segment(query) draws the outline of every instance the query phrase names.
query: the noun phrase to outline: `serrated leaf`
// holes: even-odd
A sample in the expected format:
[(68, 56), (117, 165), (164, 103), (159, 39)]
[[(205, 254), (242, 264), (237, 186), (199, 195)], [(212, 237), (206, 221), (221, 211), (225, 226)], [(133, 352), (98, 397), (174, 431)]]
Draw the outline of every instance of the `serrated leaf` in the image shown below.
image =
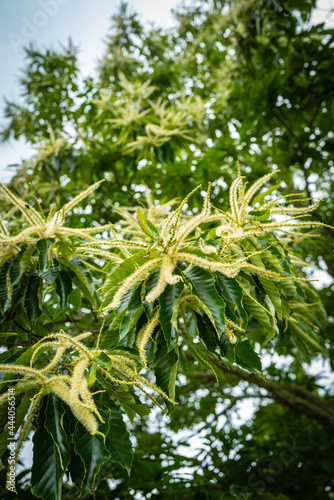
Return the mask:
[(48, 270), (44, 273), (41, 274), (41, 277), (48, 283), (53, 283), (56, 279), (58, 275), (58, 271), (59, 265), (57, 260), (55, 259), (53, 259), (50, 263)]
[(260, 324), (266, 328), (271, 335), (274, 335), (274, 331), (270, 324), (270, 318), (264, 307), (263, 307), (254, 300), (245, 294), (244, 297), (243, 302), (246, 309)]
[(295, 335), (298, 335), (300, 341), (305, 342), (311, 346), (318, 351), (323, 353), (324, 351), (323, 347), (319, 343), (317, 338), (307, 324), (303, 320), (299, 320), (298, 324), (293, 321), (289, 322), (289, 331)]
[(257, 239), (252, 240), (260, 243), (260, 248), (257, 244), (255, 248), (259, 249), (263, 248), (267, 250), (261, 254), (263, 261), (267, 264), (269, 264), (270, 268), (279, 273), (283, 272), (287, 276), (293, 276), (293, 270), (287, 254), (285, 250), (276, 236), (271, 234), (269, 234), (264, 236), (255, 238)]
[[(62, 265), (69, 269), (68, 272), (74, 285), (79, 289), (84, 297), (97, 309), (97, 305), (96, 298), (91, 292), (93, 285), (91, 278), (90, 279), (90, 284), (86, 275), (72, 262), (66, 262), (62, 261)], [(83, 266), (82, 266), (86, 273), (87, 269)], [(88, 274), (89, 278), (90, 276), (89, 272)]]
[(191, 268), (186, 270), (184, 273), (194, 287), (195, 292), (210, 311), (213, 319), (213, 324), (217, 332), (219, 339), (223, 332), (225, 327), (225, 303), (222, 297), (217, 292), (215, 286), (215, 281), (213, 275), (209, 272), (197, 266), (192, 266)]
[(175, 380), (177, 369), (178, 362), (178, 358), (177, 354), (175, 350), (168, 352), (166, 343), (164, 339), (160, 339), (163, 340), (159, 342), (157, 352), (154, 363), (154, 369), (156, 380), (156, 384), (167, 394), (173, 399), (175, 395)]
[(262, 370), (262, 364), (259, 355), (255, 352), (253, 347), (251, 343), (247, 338), (237, 344), (235, 348), (236, 358), (236, 363), (243, 368), (251, 372), (256, 372)]
[(216, 332), (212, 325), (207, 316), (204, 315), (203, 318), (200, 314), (196, 313), (195, 314), (198, 331), (199, 336), (203, 342), (206, 348), (212, 353), (217, 354), (217, 348), (219, 345), (219, 340)]
[(63, 269), (59, 271), (56, 281), (56, 291), (60, 299), (60, 306), (62, 310), (66, 312), (68, 309), (67, 303), (67, 299), (70, 294), (72, 290), (72, 281), (68, 273)]
[(49, 268), (48, 249), (48, 243), (46, 239), (42, 239), (37, 242), (36, 246), (38, 250), (39, 254), (39, 270), (40, 274), (47, 272), (48, 268)]
[[(17, 255), (12, 263), (10, 267), (10, 277), (11, 285), (13, 286), (19, 283), (21, 275), (21, 260), (23, 255), (26, 249), (22, 249)], [(1, 283), (1, 278), (0, 281)]]
[(110, 458), (111, 462), (116, 462), (118, 463), (127, 470), (129, 477), (133, 458), (132, 442), (131, 444), (130, 436), (118, 407), (109, 397), (105, 404), (110, 411), (109, 426), (109, 430), (107, 434), (106, 446), (110, 454)]
[(168, 352), (176, 346), (178, 339), (178, 335), (177, 328), (173, 325), (172, 320), (175, 309), (175, 305), (177, 300), (182, 292), (184, 287), (183, 283), (180, 282), (174, 285), (168, 285), (164, 291), (159, 297), (158, 300), (160, 305), (159, 316), (159, 322), (161, 325), (166, 342)]
[(274, 282), (268, 279), (261, 276), (259, 276), (259, 279), (263, 287), (274, 306), (275, 307), (275, 311), (279, 319), (282, 319), (282, 309), (280, 293), (278, 288)]
[(101, 306), (103, 308), (107, 307), (111, 303), (113, 298), (115, 294), (122, 282), (136, 270), (136, 265), (141, 266), (150, 260), (150, 258), (143, 258), (142, 255), (145, 255), (146, 251), (140, 251), (127, 259), (126, 259), (114, 269), (108, 277), (106, 281), (103, 286), (104, 297)]
[(104, 349), (111, 349), (117, 345), (119, 341), (119, 332), (118, 328), (120, 323), (122, 320), (122, 316), (120, 316), (116, 318), (115, 317), (108, 329), (103, 332), (102, 333), (100, 339), (99, 348)]
[(146, 404), (137, 403), (134, 394), (130, 392), (128, 387), (121, 387), (115, 386), (109, 383), (102, 375), (98, 370), (97, 373), (97, 378), (105, 389), (109, 392), (109, 394), (119, 402), (123, 409), (132, 423), (136, 414), (142, 417), (142, 416), (149, 415), (150, 411)]
[(35, 247), (34, 245), (29, 245), (25, 251), (23, 253), (20, 263), (21, 276), (25, 273), (31, 264), (32, 260), (32, 254), (34, 253)]
[(243, 294), (242, 289), (236, 279), (225, 276), (217, 273), (218, 283), (222, 291), (223, 297), (235, 304), (237, 313), (242, 323), (242, 327), (246, 328), (248, 320), (247, 314), (243, 306), (242, 299), (243, 301)]
[(10, 306), (11, 302), (10, 297), (8, 297), (7, 275), (7, 272), (11, 264), (11, 261), (7, 261), (1, 266), (0, 271), (0, 303), (1, 311), (4, 313)]
[(65, 471), (70, 461), (69, 444), (67, 440), (67, 436), (63, 427), (63, 419), (66, 409), (62, 401), (58, 397), (53, 394), (49, 394), (47, 397), (47, 402), (45, 412), (45, 427), (51, 435), (58, 450), (61, 467), (63, 471)]
[(140, 208), (138, 208), (136, 212), (136, 217), (137, 221), (144, 233), (148, 235), (150, 238), (154, 239), (159, 238), (159, 232), (158, 230), (152, 222), (147, 219), (147, 218)]
[(94, 359), (95, 362), (104, 369), (108, 371), (111, 369), (112, 365), (112, 361), (110, 357), (106, 354), (103, 352), (99, 354), (99, 356)]
[[(103, 464), (110, 459), (110, 455), (105, 445), (105, 439), (100, 435), (92, 435), (84, 428), (80, 422), (77, 422), (76, 427), (76, 431), (72, 438), (73, 440), (75, 451), (80, 457), (84, 465), (85, 472), (80, 491), (80, 496), (85, 496), (91, 491), (94, 486), (96, 476)], [(99, 431), (106, 435), (108, 434), (109, 429), (110, 409), (98, 409), (104, 421), (104, 423), (99, 422)]]
[(42, 312), (39, 305), (39, 295), (38, 295), (40, 283), (41, 283), (41, 279), (35, 271), (29, 280), (25, 298), (25, 306), (29, 320), (33, 325), (36, 320), (41, 314)]
[(61, 495), (62, 479), (64, 472), (61, 462), (58, 445), (55, 442), (52, 436), (45, 426), (47, 417), (46, 412), (47, 402), (45, 398), (40, 409), (37, 421), (37, 429), (34, 434), (33, 439), (33, 462), (31, 472), (31, 490), (34, 495), (45, 500), (61, 500)]
[(236, 363), (235, 362), (235, 350), (236, 344), (231, 344), (228, 339), (225, 333), (223, 333), (220, 340), (220, 351), (223, 357), (224, 357), (232, 364)]
[(141, 289), (138, 285), (133, 292), (130, 300), (128, 306), (127, 310), (126, 310), (121, 323), (119, 332), (120, 336), (120, 339), (122, 339), (126, 336), (129, 331), (137, 322), (143, 312), (143, 308), (141, 298)]

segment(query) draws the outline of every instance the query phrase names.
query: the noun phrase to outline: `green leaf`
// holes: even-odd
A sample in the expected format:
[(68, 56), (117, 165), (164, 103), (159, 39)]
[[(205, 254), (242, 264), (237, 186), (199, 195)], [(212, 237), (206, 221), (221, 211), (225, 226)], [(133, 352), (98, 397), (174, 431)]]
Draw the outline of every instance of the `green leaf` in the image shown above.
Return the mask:
[[(47, 410), (46, 412), (47, 402), (45, 398), (40, 409), (37, 421), (37, 429), (33, 437), (33, 462), (31, 472), (31, 490), (34, 495), (45, 500), (61, 500), (62, 479), (64, 472), (62, 465), (62, 461), (60, 457), (59, 446), (54, 440), (51, 433), (46, 429)], [(49, 420), (49, 427), (52, 428), (52, 416)]]
[(0, 306), (3, 313), (10, 307), (11, 301), (10, 297), (8, 297), (7, 276), (7, 272), (10, 266), (11, 262), (12, 261), (8, 261), (4, 263), (0, 269)]
[(32, 325), (41, 314), (42, 312), (39, 305), (39, 298), (38, 294), (39, 290), (39, 287), (41, 283), (41, 279), (36, 272), (30, 277), (26, 293), (25, 300), (25, 307), (27, 311), (28, 317)]
[(131, 444), (130, 436), (118, 407), (110, 398), (104, 398), (105, 403), (104, 403), (110, 412), (109, 425), (109, 429), (107, 436), (106, 447), (110, 454), (110, 458), (111, 462), (116, 462), (118, 463), (127, 470), (129, 477), (133, 458), (132, 442)]
[(174, 350), (170, 352), (167, 351), (167, 346), (163, 337), (158, 345), (157, 352), (154, 364), (154, 370), (156, 378), (156, 384), (167, 394), (173, 399), (175, 396), (175, 382), (177, 370), (178, 362), (178, 358), (177, 354)]
[(79, 289), (75, 288), (76, 289), (73, 289), (68, 297), (68, 302), (72, 305), (74, 310), (78, 312), (81, 308), (82, 304), (82, 295)]
[(92, 387), (96, 380), (96, 367), (95, 365), (91, 365), (88, 370), (86, 377), (88, 386), (89, 388)]
[(247, 295), (245, 294), (243, 299), (243, 303), (247, 311), (263, 326), (264, 326), (271, 335), (274, 335), (275, 332), (270, 323), (270, 317), (263, 307), (257, 302)]
[(237, 344), (235, 349), (236, 357), (236, 363), (245, 369), (251, 372), (256, 372), (262, 370), (262, 365), (261, 360), (258, 354), (254, 350), (251, 343), (247, 338)]
[(293, 334), (298, 336), (300, 341), (308, 343), (308, 347), (312, 346), (312, 348), (323, 353), (324, 353), (323, 347), (319, 344), (317, 336), (314, 333), (309, 327), (307, 323), (301, 320), (297, 323), (291, 320), (289, 323), (289, 329)]
[(63, 419), (66, 409), (62, 401), (58, 397), (53, 394), (49, 394), (47, 397), (47, 403), (45, 411), (45, 427), (51, 435), (59, 453), (59, 457), (62, 470), (65, 471), (70, 461), (69, 444), (67, 440), (67, 436), (63, 427)]
[(159, 238), (159, 232), (158, 230), (152, 222), (148, 220), (146, 216), (145, 216), (140, 208), (138, 208), (136, 212), (136, 215), (137, 221), (141, 228), (144, 232), (146, 234), (153, 239)]
[(212, 323), (209, 322), (209, 318), (205, 315), (203, 317), (199, 314), (195, 312), (197, 327), (199, 336), (203, 342), (206, 348), (212, 353), (217, 354), (217, 348), (219, 345), (219, 340), (217, 334), (215, 330), (212, 326)]
[(119, 332), (120, 334), (120, 339), (123, 339), (127, 334), (133, 327), (137, 322), (143, 312), (143, 308), (141, 298), (141, 289), (138, 285), (133, 292), (130, 300), (128, 306), (127, 310), (126, 310), (121, 323)]
[(172, 350), (177, 343), (178, 339), (178, 334), (177, 330), (173, 324), (172, 319), (175, 309), (175, 305), (177, 300), (180, 296), (183, 290), (184, 286), (181, 282), (174, 285), (168, 285), (164, 291), (158, 299), (160, 305), (159, 316), (159, 321), (161, 325), (164, 335), (166, 341), (167, 347), (168, 352)]
[(102, 332), (100, 339), (99, 348), (104, 349), (111, 349), (117, 345), (119, 341), (119, 332), (118, 327), (120, 323), (122, 320), (122, 316), (121, 316), (114, 318), (114, 319), (111, 324), (107, 330)]
[(236, 363), (235, 362), (235, 352), (236, 344), (231, 344), (228, 339), (225, 333), (223, 333), (220, 340), (220, 349), (222, 356), (223, 356), (232, 364)]
[(254, 198), (253, 202), (254, 206), (257, 202), (259, 202), (274, 191), (280, 187), (280, 184), (275, 184), (265, 191), (261, 193)]
[(48, 249), (48, 243), (46, 239), (42, 239), (37, 242), (36, 246), (39, 252), (39, 269), (40, 275), (43, 273), (47, 272), (48, 268), (49, 268)]
[(66, 312), (68, 309), (67, 303), (67, 299), (70, 294), (72, 290), (72, 281), (68, 273), (63, 269), (61, 270), (60, 270), (56, 280), (56, 291), (60, 299), (60, 306), (62, 310)]
[(53, 283), (56, 279), (58, 275), (58, 271), (59, 265), (57, 260), (55, 259), (53, 259), (50, 263), (50, 264), (47, 271), (46, 272), (41, 274), (42, 278), (48, 283)]
[(283, 272), (287, 276), (293, 276), (293, 270), (291, 265), (287, 254), (285, 250), (276, 236), (271, 234), (267, 234), (269, 235), (264, 235), (251, 241), (256, 241), (260, 244), (260, 248), (257, 244), (255, 248), (259, 249), (263, 248), (267, 250), (260, 255), (265, 263), (269, 264), (270, 268), (279, 273)]
[(219, 273), (217, 273), (218, 283), (222, 291), (223, 297), (235, 304), (237, 313), (242, 322), (242, 327), (246, 328), (248, 320), (247, 314), (243, 306), (242, 299), (243, 301), (243, 294), (242, 289), (239, 284), (234, 278), (230, 278)]
[(275, 308), (275, 311), (279, 319), (282, 319), (282, 310), (281, 299), (278, 287), (277, 286), (274, 282), (268, 279), (261, 276), (259, 276), (259, 279), (262, 285), (268, 296), (272, 302)]
[(149, 408), (146, 405), (136, 401), (135, 396), (131, 391), (130, 393), (129, 387), (119, 386), (115, 386), (110, 383), (106, 380), (102, 374), (97, 371), (97, 378), (100, 382), (102, 386), (106, 389), (112, 397), (117, 399), (129, 418), (132, 423), (136, 414), (142, 417), (149, 414), (150, 412)]
[(111, 369), (112, 365), (112, 361), (110, 357), (106, 354), (103, 352), (99, 354), (99, 356), (94, 359), (95, 362), (104, 369), (108, 371)]
[(141, 266), (146, 263), (153, 258), (151, 253), (151, 258), (143, 258), (142, 255), (145, 255), (146, 251), (141, 250), (129, 258), (125, 260), (114, 269), (108, 277), (106, 281), (103, 286), (103, 291), (105, 294), (101, 306), (103, 308), (107, 307), (112, 301), (113, 297), (123, 281), (133, 273), (136, 269), (136, 265)]
[(252, 219), (250, 220), (264, 221), (268, 220), (270, 217), (270, 209), (262, 210), (258, 209), (260, 210), (252, 210), (246, 214), (252, 216), (248, 218)]
[(29, 245), (23, 253), (20, 263), (21, 272), (21, 276), (27, 271), (30, 266), (32, 262), (32, 254), (34, 253), (35, 249), (35, 245)]
[[(75, 451), (80, 456), (84, 466), (85, 472), (83, 480), (81, 485), (80, 496), (85, 496), (91, 491), (94, 486), (96, 476), (103, 464), (110, 459), (110, 455), (105, 445), (105, 439), (100, 435), (92, 435), (84, 428), (80, 422), (77, 422), (76, 427), (76, 432), (72, 437), (74, 445)], [(109, 422), (111, 410), (99, 408), (99, 411), (104, 421), (104, 423), (99, 422), (99, 431), (106, 435), (108, 434), (109, 428)]]
[(197, 266), (193, 266), (189, 269), (187, 269), (184, 273), (194, 287), (195, 292), (209, 310), (212, 316), (212, 321), (219, 337), (219, 339), (223, 332), (225, 327), (225, 303), (221, 296), (219, 296), (216, 290), (214, 277), (211, 273)]
[(22, 249), (17, 255), (12, 263), (10, 267), (10, 277), (11, 285), (13, 286), (19, 283), (21, 275), (21, 260), (23, 255), (26, 249)]
[[(89, 273), (89, 282), (86, 275), (72, 262), (66, 262), (62, 261), (62, 265), (69, 269), (69, 274), (73, 283), (81, 292), (84, 297), (97, 309), (97, 305), (96, 298), (91, 292), (92, 286), (92, 281)], [(82, 266), (85, 270), (86, 272), (86, 267)]]

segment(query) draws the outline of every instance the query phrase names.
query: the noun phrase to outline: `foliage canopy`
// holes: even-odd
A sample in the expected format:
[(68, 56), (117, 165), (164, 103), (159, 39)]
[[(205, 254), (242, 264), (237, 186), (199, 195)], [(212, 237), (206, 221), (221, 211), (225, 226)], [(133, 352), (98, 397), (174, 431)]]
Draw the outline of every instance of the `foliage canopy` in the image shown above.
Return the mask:
[[(97, 77), (80, 80), (74, 44), (58, 51), (27, 49), (28, 63), (22, 82), (24, 105), (7, 102), (4, 114), (9, 120), (0, 133), (3, 140), (24, 137), (36, 150), (36, 154), (19, 166), (9, 186), (1, 185), (0, 256), (0, 332), (5, 348), (0, 355), (1, 385), (1, 455), (5, 464), (8, 456), (7, 441), (12, 431), (7, 412), (8, 390), (15, 389), (18, 450), (33, 430), (33, 457), (30, 492), (25, 471), (17, 480), (18, 498), (131, 498), (136, 492), (148, 498), (297, 498), (332, 498), (333, 442), (329, 430), (334, 420), (331, 390), (311, 375), (307, 367), (315, 357), (333, 363), (331, 342), (333, 333), (330, 299), (331, 285), (317, 291), (310, 280), (309, 265), (325, 265), (333, 277), (333, 175), (331, 118), (333, 109), (332, 30), (308, 24), (314, 2), (260, 0), (234, 3), (199, 1), (175, 12), (175, 30), (145, 29), (124, 3), (115, 16)], [(208, 441), (196, 458), (184, 457), (170, 435), (184, 430)], [(228, 419), (223, 431), (220, 423), (241, 400), (254, 399), (258, 408), (252, 421), (239, 427)], [(186, 473), (173, 479), (171, 473), (184, 467), (193, 468), (190, 489)], [(291, 482), (299, 460), (305, 475)], [(271, 462), (282, 464), (279, 474), (271, 472)], [(315, 441), (324, 443), (317, 456), (313, 457)], [(153, 417), (164, 411), (169, 417), (163, 422)], [(318, 486), (307, 476), (316, 469)], [(296, 459), (282, 460), (284, 449)], [(153, 421), (157, 431), (148, 432)], [(276, 362), (275, 351), (283, 361)]]

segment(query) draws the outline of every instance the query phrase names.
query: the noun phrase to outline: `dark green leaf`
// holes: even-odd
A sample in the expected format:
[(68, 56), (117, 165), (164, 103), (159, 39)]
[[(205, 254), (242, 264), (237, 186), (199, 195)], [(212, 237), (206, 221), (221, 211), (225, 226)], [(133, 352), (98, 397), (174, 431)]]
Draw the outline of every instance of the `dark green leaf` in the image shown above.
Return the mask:
[(63, 269), (59, 271), (56, 281), (56, 290), (58, 295), (60, 299), (60, 306), (63, 311), (67, 311), (68, 309), (67, 303), (67, 299), (72, 290), (72, 281), (68, 273)]
[(174, 348), (177, 343), (178, 337), (177, 330), (172, 323), (172, 319), (174, 312), (174, 307), (176, 302), (183, 290), (184, 285), (180, 282), (175, 285), (168, 285), (164, 291), (160, 296), (158, 300), (160, 305), (159, 316), (159, 321), (161, 325), (163, 331), (167, 346), (168, 351)]
[[(75, 451), (81, 458), (84, 464), (85, 474), (81, 485), (80, 496), (85, 496), (91, 491), (94, 486), (95, 479), (103, 463), (110, 459), (110, 455), (105, 445), (105, 439), (100, 435), (92, 435), (77, 421), (76, 428), (76, 432), (73, 436)], [(105, 423), (99, 423), (99, 431), (106, 435), (108, 434), (109, 428), (109, 422), (111, 410), (109, 409), (104, 410), (100, 408), (99, 411)]]
[(42, 312), (39, 305), (39, 297), (38, 295), (39, 287), (41, 283), (41, 279), (36, 272), (30, 277), (26, 293), (25, 301), (25, 305), (30, 322), (33, 324), (36, 320), (41, 314)]
[(130, 473), (133, 457), (132, 445), (129, 434), (118, 407), (110, 398), (104, 399), (106, 406), (110, 412), (109, 429), (107, 436), (106, 446), (110, 454), (110, 461), (118, 463), (127, 470), (127, 471), (130, 476)]
[(48, 243), (46, 239), (42, 239), (37, 242), (36, 246), (39, 252), (39, 267), (40, 275), (43, 273), (47, 272), (48, 268), (49, 268), (48, 249)]
[(243, 368), (249, 371), (254, 372), (262, 370), (262, 365), (261, 360), (258, 354), (254, 350), (251, 343), (247, 338), (237, 344), (235, 349), (236, 357), (236, 363), (240, 365)]
[[(37, 421), (37, 429), (33, 437), (33, 463), (31, 473), (31, 490), (34, 495), (45, 500), (61, 500), (61, 495), (62, 479), (64, 472), (62, 465), (62, 459), (60, 453), (60, 447), (54, 440), (51, 434), (46, 427), (47, 409), (47, 402), (45, 398), (40, 409)], [(52, 424), (53, 419), (49, 417), (49, 427), (55, 430)]]
[(220, 286), (222, 291), (223, 297), (235, 304), (238, 315), (242, 322), (242, 327), (246, 328), (248, 320), (248, 317), (242, 303), (243, 298), (243, 294), (242, 289), (236, 279), (225, 276), (217, 273), (218, 281), (219, 286)]
[(8, 261), (4, 263), (0, 269), (0, 303), (1, 309), (3, 313), (7, 310), (10, 305), (11, 301), (9, 297), (8, 298), (7, 276), (7, 272), (10, 266), (11, 263), (12, 262)]
[(192, 284), (196, 293), (209, 310), (212, 316), (213, 324), (217, 332), (219, 339), (223, 332), (225, 327), (225, 304), (223, 299), (218, 294), (215, 287), (215, 283), (213, 275), (208, 271), (196, 266), (193, 266), (184, 273)]

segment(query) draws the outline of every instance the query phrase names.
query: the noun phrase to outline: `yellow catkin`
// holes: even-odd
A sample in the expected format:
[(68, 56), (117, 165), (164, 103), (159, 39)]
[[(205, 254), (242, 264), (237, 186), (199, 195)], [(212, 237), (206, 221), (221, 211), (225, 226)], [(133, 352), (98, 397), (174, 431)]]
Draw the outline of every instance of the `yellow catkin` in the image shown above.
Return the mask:
[[(12, 193), (7, 187), (0, 183), (0, 186), (14, 205), (18, 208), (31, 224), (38, 225), (45, 223), (42, 216), (31, 206)], [(27, 207), (28, 204), (28, 209)]]
[(194, 229), (204, 222), (206, 218), (210, 215), (211, 210), (210, 197), (211, 188), (211, 184), (209, 183), (207, 194), (206, 198), (205, 198), (202, 211), (197, 215), (189, 219), (186, 223), (181, 226), (176, 235), (176, 243), (174, 249), (174, 253), (178, 250), (183, 242)]
[(96, 419), (89, 410), (75, 403), (72, 399), (70, 395), (70, 391), (68, 385), (64, 382), (60, 380), (54, 380), (50, 385), (53, 392), (69, 406), (73, 414), (92, 435), (98, 433), (98, 427)]
[(46, 376), (45, 376), (39, 371), (29, 367), (17, 365), (10, 365), (0, 364), (0, 372), (3, 371), (11, 373), (16, 374), (26, 375), (33, 376), (39, 379), (43, 382), (47, 382), (48, 380)]
[(124, 240), (120, 240), (114, 239), (116, 240), (95, 240), (95, 242), (90, 243), (86, 244), (87, 247), (92, 246), (92, 247), (96, 246), (100, 247), (102, 243), (105, 246), (107, 246), (115, 248), (120, 248), (147, 249), (148, 245), (145, 243), (132, 241)]
[(162, 258), (157, 258), (151, 260), (144, 264), (135, 271), (126, 279), (124, 281), (118, 290), (115, 294), (111, 303), (102, 310), (104, 311), (110, 309), (116, 309), (121, 304), (121, 300), (124, 295), (132, 286), (141, 281), (144, 280), (153, 269), (157, 268), (162, 261)]
[(321, 199), (314, 203), (314, 204), (304, 208), (287, 208), (283, 207), (275, 208), (271, 209), (271, 213), (274, 214), (281, 213), (289, 215), (297, 215), (306, 214), (312, 211), (314, 211), (325, 198), (321, 198)]
[(65, 214), (81, 201), (85, 198), (92, 192), (103, 182), (104, 182), (104, 179), (103, 179), (88, 187), (87, 189), (80, 193), (76, 196), (69, 202), (65, 204), (62, 210), (63, 214)]
[(232, 219), (236, 222), (238, 222), (238, 188), (239, 186), (242, 182), (242, 177), (237, 177), (232, 183), (230, 188), (229, 195), (230, 206)]
[(70, 398), (71, 396), (72, 401), (79, 403), (79, 397), (81, 389), (81, 386), (85, 377), (85, 371), (89, 364), (89, 360), (86, 356), (77, 361), (74, 367), (71, 379)]
[(264, 176), (259, 179), (249, 188), (244, 197), (243, 204), (244, 208), (248, 205), (255, 194), (271, 177), (279, 172), (279, 170), (270, 173)]
[(180, 281), (181, 277), (172, 275), (177, 261), (173, 258), (168, 255), (165, 255), (162, 260), (161, 268), (157, 282), (154, 288), (146, 295), (145, 300), (148, 302), (152, 302), (160, 296), (163, 292), (168, 284), (175, 284)]
[(178, 226), (182, 210), (184, 206), (188, 201), (191, 196), (202, 186), (199, 185), (187, 195), (187, 196), (182, 202), (179, 207), (175, 210), (168, 216), (163, 224), (161, 229), (160, 234), (165, 243), (168, 243), (171, 238), (173, 237)]
[(154, 330), (158, 324), (159, 310), (157, 310), (154, 314), (150, 320), (140, 331), (137, 336), (136, 343), (141, 359), (145, 367), (147, 367), (147, 362), (145, 354), (145, 347)]

